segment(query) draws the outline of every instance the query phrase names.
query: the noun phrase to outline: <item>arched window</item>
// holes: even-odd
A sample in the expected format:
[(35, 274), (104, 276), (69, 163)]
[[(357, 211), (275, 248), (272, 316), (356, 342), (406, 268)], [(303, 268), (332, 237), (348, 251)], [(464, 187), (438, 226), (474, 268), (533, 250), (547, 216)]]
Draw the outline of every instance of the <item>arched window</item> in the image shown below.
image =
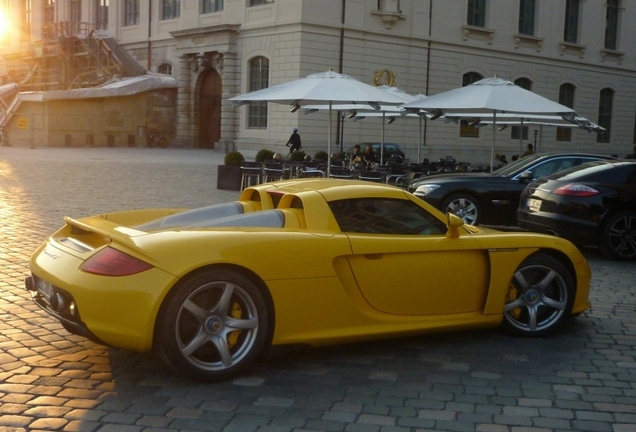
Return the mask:
[(158, 69), (158, 73), (166, 74), (168, 75), (172, 75), (173, 69), (171, 64), (167, 63), (162, 63), (164, 64), (159, 65)]
[[(567, 83), (560, 86), (559, 91), (559, 103), (570, 108), (574, 108), (574, 100), (576, 87), (571, 84)], [(566, 127), (557, 127), (556, 136), (556, 141), (565, 141), (570, 142), (572, 139), (572, 128)]]
[[(528, 127), (524, 126), (522, 132), (520, 126), (512, 126), (511, 129), (511, 139), (516, 139), (516, 140), (520, 139), (520, 133), (522, 133), (521, 139), (526, 140), (528, 139)], [(514, 81), (515, 85), (516, 85), (528, 91), (532, 91), (532, 81), (527, 78), (519, 78)]]
[[(249, 73), (249, 92), (263, 89), (269, 87), (269, 60), (264, 57), (254, 57), (249, 63), (250, 72)], [(268, 104), (265, 100), (258, 102), (250, 102), (248, 114), (248, 128), (264, 129), (267, 128)]]
[[(479, 130), (474, 125), (470, 125), (468, 120), (462, 120), (460, 123), (460, 137), (479, 137)], [(471, 84), (484, 78), (482, 75), (476, 72), (469, 72), (464, 74), (462, 78), (462, 86), (466, 86)]]
[(597, 143), (610, 143), (611, 125), (614, 91), (609, 88), (605, 88), (600, 91), (598, 118), (598, 124), (606, 130), (597, 134)]

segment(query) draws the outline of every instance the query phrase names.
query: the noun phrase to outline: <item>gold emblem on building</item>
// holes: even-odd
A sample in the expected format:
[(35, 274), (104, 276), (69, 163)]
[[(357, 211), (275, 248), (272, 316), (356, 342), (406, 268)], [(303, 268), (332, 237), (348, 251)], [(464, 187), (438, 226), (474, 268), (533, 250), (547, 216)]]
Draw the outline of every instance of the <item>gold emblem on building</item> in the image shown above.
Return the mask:
[(381, 86), (385, 85), (391, 87), (395, 87), (397, 83), (397, 73), (388, 69), (384, 69), (380, 70), (376, 70), (374, 76), (374, 86)]

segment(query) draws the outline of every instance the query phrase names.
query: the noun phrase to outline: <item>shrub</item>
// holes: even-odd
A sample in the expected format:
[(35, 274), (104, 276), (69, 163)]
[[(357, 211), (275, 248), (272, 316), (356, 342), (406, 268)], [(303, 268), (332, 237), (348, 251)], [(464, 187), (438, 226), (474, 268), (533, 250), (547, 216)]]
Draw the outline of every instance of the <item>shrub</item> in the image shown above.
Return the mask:
[(327, 152), (323, 151), (319, 151), (315, 153), (314, 159), (323, 161), (327, 161), (329, 159), (328, 154)]
[(241, 166), (241, 165), (245, 159), (241, 153), (237, 151), (231, 151), (225, 155), (225, 157), (224, 161), (225, 165), (234, 166)]
[(295, 151), (289, 154), (289, 160), (292, 161), (303, 161), (306, 155), (307, 154), (303, 151), (302, 151), (298, 150), (300, 151)]
[(256, 163), (257, 162), (264, 162), (265, 160), (269, 160), (273, 159), (275, 152), (272, 151), (267, 149), (261, 149), (257, 154), (255, 158)]

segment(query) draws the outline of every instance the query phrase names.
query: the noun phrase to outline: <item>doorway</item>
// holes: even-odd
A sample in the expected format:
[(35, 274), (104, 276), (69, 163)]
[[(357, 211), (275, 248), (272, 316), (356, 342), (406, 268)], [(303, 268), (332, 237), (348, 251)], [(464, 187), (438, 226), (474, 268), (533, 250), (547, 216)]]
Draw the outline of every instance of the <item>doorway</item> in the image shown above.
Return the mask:
[(199, 106), (199, 148), (214, 148), (215, 144), (220, 141), (221, 135), (221, 121), (222, 83), (221, 78), (217, 71), (213, 69), (206, 70), (201, 82)]

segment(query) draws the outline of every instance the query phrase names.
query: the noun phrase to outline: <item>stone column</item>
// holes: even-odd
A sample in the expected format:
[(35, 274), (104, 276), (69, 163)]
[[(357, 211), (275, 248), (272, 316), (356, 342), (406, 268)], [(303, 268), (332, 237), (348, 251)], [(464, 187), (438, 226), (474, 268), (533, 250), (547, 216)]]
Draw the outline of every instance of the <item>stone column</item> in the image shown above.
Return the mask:
[(177, 124), (176, 139), (178, 147), (193, 147), (194, 145), (192, 126), (192, 99), (191, 76), (191, 57), (188, 55), (182, 55), (178, 57), (179, 61), (177, 74), (178, 80), (177, 113)]
[(235, 52), (227, 52), (223, 54), (221, 75), (222, 79), (222, 101), (221, 124), (221, 142), (222, 148), (234, 148), (238, 135), (239, 108), (235, 108), (233, 104), (228, 99), (239, 94), (240, 73)]

